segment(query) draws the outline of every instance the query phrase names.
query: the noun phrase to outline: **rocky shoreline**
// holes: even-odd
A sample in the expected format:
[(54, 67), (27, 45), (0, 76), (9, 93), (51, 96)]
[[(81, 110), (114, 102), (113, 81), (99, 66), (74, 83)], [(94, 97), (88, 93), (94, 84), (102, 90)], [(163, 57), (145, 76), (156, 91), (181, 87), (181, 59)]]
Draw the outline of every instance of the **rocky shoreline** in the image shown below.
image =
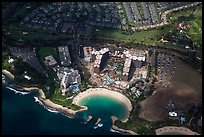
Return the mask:
[(114, 116), (111, 117), (111, 118), (113, 122), (112, 130), (113, 129), (117, 131), (122, 132), (122, 134), (127, 135), (140, 135), (130, 130), (126, 130), (121, 128), (118, 128), (118, 127), (114, 125), (114, 122), (118, 119)]
[[(42, 102), (44, 106), (52, 110), (57, 111), (71, 118), (74, 118), (77, 112), (79, 112), (84, 111), (88, 109), (86, 106), (80, 106), (81, 108), (79, 110), (75, 111), (71, 109), (69, 109), (66, 107), (64, 107), (60, 105), (54, 103), (48, 99), (46, 99), (45, 95), (42, 89), (40, 89), (36, 87), (16, 87), (15, 89), (21, 92), (31, 92), (38, 91), (39, 95), (38, 94), (38, 99)], [(119, 128), (118, 127), (114, 125), (115, 120), (117, 120), (117, 118), (113, 116), (111, 118), (113, 122), (113, 124), (112, 129), (113, 129), (120, 132), (122, 134), (126, 135), (127, 133), (133, 135), (138, 135), (138, 134), (130, 130), (126, 130)], [(14, 78), (14, 74), (13, 76), (9, 71), (5, 70), (2, 70), (3, 75), (6, 71), (7, 76), (13, 78)]]

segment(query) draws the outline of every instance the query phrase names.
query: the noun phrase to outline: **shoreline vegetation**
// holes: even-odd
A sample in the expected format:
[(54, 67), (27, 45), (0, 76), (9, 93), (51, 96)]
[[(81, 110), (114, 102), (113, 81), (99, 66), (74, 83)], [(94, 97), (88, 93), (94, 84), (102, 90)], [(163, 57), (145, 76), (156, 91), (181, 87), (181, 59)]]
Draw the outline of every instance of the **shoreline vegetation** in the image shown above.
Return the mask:
[(114, 130), (123, 132), (124, 135), (128, 134), (135, 135), (140, 135), (138, 134), (137, 133), (132, 131), (133, 130), (128, 130), (120, 128), (114, 125), (114, 124), (117, 119), (117, 117), (113, 116), (111, 116), (111, 118), (113, 122), (112, 129), (114, 129)]
[[(76, 110), (69, 109), (60, 105), (54, 103), (48, 99), (46, 99), (45, 95), (42, 89), (40, 89), (36, 87), (18, 87), (14, 89), (17, 90), (19, 90), (21, 92), (29, 92), (38, 91), (39, 94), (37, 98), (42, 102), (44, 106), (52, 110), (57, 111), (58, 111), (66, 116), (73, 118), (74, 118), (76, 113), (79, 112), (84, 111), (88, 109), (86, 106), (79, 106), (81, 107), (80, 109), (75, 111)], [(119, 128), (116, 126), (114, 124), (115, 121), (119, 119), (114, 116), (111, 117), (111, 118), (113, 122), (112, 129), (113, 129), (120, 132), (120, 134), (127, 134), (136, 135), (138, 134), (130, 130), (127, 130)], [(14, 78), (14, 75), (7, 70), (2, 70), (2, 73), (8, 77), (10, 78)], [(126, 102), (129, 109), (132, 107), (130, 102), (127, 103), (127, 97)], [(126, 120), (122, 120), (122, 122), (125, 122), (129, 119), (127, 118)], [(117, 94), (120, 95), (120, 94), (125, 97), (125, 96), (120, 93)], [(75, 103), (74, 100), (73, 103)], [(115, 97), (114, 94), (113, 96)], [(77, 102), (76, 103), (77, 105)], [(128, 115), (129, 117), (129, 114)]]
[[(45, 92), (44, 94), (43, 90), (36, 87), (15, 87), (15, 90), (17, 90), (21, 92), (29, 92), (38, 91), (39, 95), (38, 94), (38, 99), (47, 107), (50, 109), (61, 112), (64, 114), (69, 116), (73, 118), (77, 112), (83, 111), (89, 109), (85, 106), (81, 106), (81, 108), (79, 110), (75, 111), (71, 109), (69, 109), (66, 107), (64, 107), (60, 105), (54, 103), (48, 99), (46, 99)], [(6, 76), (10, 78), (14, 78), (14, 75), (10, 73), (10, 72), (6, 70), (2, 70), (2, 73), (6, 75)]]

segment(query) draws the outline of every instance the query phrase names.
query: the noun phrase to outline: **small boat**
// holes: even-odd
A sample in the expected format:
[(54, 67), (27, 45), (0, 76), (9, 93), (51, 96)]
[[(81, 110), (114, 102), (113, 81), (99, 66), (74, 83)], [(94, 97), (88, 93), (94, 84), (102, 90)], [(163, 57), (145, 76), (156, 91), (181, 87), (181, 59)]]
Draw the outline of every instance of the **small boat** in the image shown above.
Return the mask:
[(98, 127), (102, 127), (104, 125), (102, 123), (98, 123), (100, 124), (96, 124), (98, 125), (93, 127), (95, 129), (97, 129)]
[(98, 127), (102, 127), (103, 125), (104, 124), (100, 123), (99, 122)]

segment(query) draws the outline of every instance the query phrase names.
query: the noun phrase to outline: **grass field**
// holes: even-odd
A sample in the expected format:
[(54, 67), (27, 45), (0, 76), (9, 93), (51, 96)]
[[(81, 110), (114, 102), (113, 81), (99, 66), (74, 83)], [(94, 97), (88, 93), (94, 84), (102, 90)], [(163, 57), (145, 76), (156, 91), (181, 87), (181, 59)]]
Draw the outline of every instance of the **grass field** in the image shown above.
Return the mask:
[[(198, 6), (200, 7), (191, 8), (176, 12), (171, 14), (170, 17), (171, 24), (158, 28), (150, 30), (138, 31), (135, 32), (131, 35), (122, 34), (122, 30), (117, 29), (103, 28), (96, 28), (100, 31), (95, 32), (98, 36), (117, 40), (123, 40), (129, 42), (137, 42), (145, 44), (156, 45), (154, 44), (158, 44), (161, 42), (157, 42), (162, 38), (164, 37), (162, 36), (176, 27), (176, 23), (181, 17), (185, 17), (184, 19), (188, 20), (187, 21), (191, 26), (191, 27), (188, 32), (189, 36), (193, 39), (192, 40), (198, 43), (201, 42), (202, 38), (201, 31), (198, 29), (202, 28), (202, 7)], [(193, 14), (194, 18), (188, 17), (192, 14)]]
[(116, 39), (123, 40), (131, 42), (135, 42), (147, 44), (151, 45), (155, 45), (161, 39), (165, 32), (170, 31), (172, 28), (172, 26), (170, 25), (163, 27), (163, 30), (162, 28), (150, 30), (142, 31), (135, 32), (131, 35), (122, 34), (122, 31), (118, 29), (102, 28), (96, 28), (100, 31), (96, 32), (96, 33), (98, 36), (110, 38)]
[(42, 60), (47, 56), (52, 55), (55, 59), (57, 56), (57, 51), (52, 47), (40, 47), (38, 54), (39, 54), (41, 60)]
[[(71, 37), (70, 35), (62, 34), (58, 34), (54, 35), (51, 33), (45, 32), (38, 30), (32, 30), (17, 28), (19, 29), (12, 27), (2, 27), (4, 28), (6, 33), (10, 33), (9, 37), (11, 37), (13, 39), (17, 40), (21, 39), (26, 41), (43, 40), (55, 40), (70, 39)], [(28, 34), (24, 35), (23, 36), (23, 32), (29, 32)]]
[[(74, 104), (72, 104), (72, 100), (66, 100), (66, 97), (62, 95), (61, 94), (59, 90), (60, 89), (56, 90), (54, 94), (50, 100), (55, 103), (61, 105), (70, 109), (77, 110), (81, 109), (79, 108), (81, 107)], [(72, 96), (72, 94), (68, 95), (71, 96)]]
[(195, 42), (197, 47), (200, 47), (202, 44), (202, 7), (200, 6), (196, 6), (198, 7), (194, 7), (180, 11), (176, 12), (172, 14), (171, 13), (170, 19), (172, 22), (180, 20), (187, 22), (190, 26), (190, 27), (187, 32), (188, 36)]

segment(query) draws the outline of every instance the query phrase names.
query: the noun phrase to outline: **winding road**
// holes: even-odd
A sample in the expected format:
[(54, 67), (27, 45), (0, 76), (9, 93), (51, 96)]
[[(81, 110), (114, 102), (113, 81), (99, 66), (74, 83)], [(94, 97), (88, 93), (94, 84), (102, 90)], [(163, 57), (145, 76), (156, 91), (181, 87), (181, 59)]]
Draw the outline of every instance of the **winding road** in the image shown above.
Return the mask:
[(161, 14), (161, 18), (162, 22), (158, 24), (150, 25), (139, 27), (133, 27), (131, 28), (135, 31), (136, 30), (147, 30), (147, 29), (159, 27), (169, 24), (167, 17), (167, 15), (175, 11), (182, 10), (182, 9), (192, 7), (199, 4), (202, 4), (202, 2), (194, 2), (194, 3), (179, 7), (171, 9), (166, 11)]

